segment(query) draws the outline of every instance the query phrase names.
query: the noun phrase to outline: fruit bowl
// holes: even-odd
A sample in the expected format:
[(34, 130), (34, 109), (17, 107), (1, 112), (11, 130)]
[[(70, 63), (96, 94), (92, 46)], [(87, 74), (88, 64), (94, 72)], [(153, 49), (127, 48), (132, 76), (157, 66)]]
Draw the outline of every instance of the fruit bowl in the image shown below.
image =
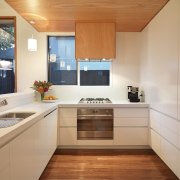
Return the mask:
[(43, 102), (46, 103), (54, 103), (58, 100), (56, 99), (48, 99), (50, 100), (43, 99)]
[(51, 95), (49, 96), (44, 97), (43, 102), (48, 103), (53, 103), (57, 101), (57, 98), (54, 96)]

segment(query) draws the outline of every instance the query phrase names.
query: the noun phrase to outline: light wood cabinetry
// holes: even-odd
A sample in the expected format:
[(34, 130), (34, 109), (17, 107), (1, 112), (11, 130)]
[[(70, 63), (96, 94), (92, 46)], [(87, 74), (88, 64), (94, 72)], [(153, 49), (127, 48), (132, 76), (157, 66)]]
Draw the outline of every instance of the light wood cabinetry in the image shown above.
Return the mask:
[(77, 108), (60, 108), (59, 113), (59, 143), (57, 143), (61, 146), (66, 146), (77, 145)]
[(55, 110), (33, 125), (26, 130), (21, 134), (16, 137), (11, 142), (0, 149), (0, 175), (1, 175), (0, 179), (5, 180), (11, 179), (14, 180), (26, 180), (39, 179), (40, 176), (47, 164), (54, 152), (57, 146), (57, 110)]
[(10, 180), (10, 147), (8, 143), (7, 145), (6, 145), (0, 149), (0, 179), (3, 180)]
[(104, 58), (109, 59), (114, 59), (115, 57), (115, 43), (116, 39), (115, 28), (115, 23), (76, 23), (75, 40), (76, 45), (75, 46), (75, 53), (76, 59), (87, 59), (85, 58), (92, 59), (100, 59)]
[(148, 113), (148, 108), (114, 108), (114, 145), (148, 145)]

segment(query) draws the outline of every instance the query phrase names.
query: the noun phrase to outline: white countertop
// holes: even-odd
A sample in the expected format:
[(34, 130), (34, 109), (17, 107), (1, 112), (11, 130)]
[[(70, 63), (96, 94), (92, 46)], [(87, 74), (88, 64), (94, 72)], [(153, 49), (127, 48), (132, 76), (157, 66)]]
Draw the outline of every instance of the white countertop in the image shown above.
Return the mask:
[(16, 107), (18, 108), (13, 108), (7, 111), (1, 112), (0, 115), (3, 114), (10, 112), (35, 112), (35, 114), (25, 119), (14, 125), (10, 127), (4, 128), (0, 128), (0, 147), (4, 145), (6, 143), (11, 140), (19, 134), (42, 118), (47, 114), (58, 107), (58, 104), (56, 103), (42, 103), (35, 102), (25, 105)]
[(98, 104), (90, 103), (92, 104), (80, 103), (81, 104), (77, 103), (80, 101), (78, 100), (79, 101), (75, 100), (73, 101), (58, 101), (59, 107), (103, 107), (101, 108), (106, 107), (106, 108), (110, 107), (108, 108), (124, 107), (135, 107), (133, 108), (138, 107), (136, 108), (141, 107), (141, 108), (144, 107), (149, 107), (149, 104), (145, 103), (133, 103), (126, 101), (113, 100), (112, 103), (106, 103)]
[(0, 115), (3, 114), (10, 112), (35, 112), (35, 114), (10, 127), (4, 128), (0, 128), (0, 147), (1, 147), (5, 144), (10, 141), (21, 133), (29, 127), (45, 116), (47, 114), (58, 107), (72, 107), (76, 108), (81, 107), (89, 107), (96, 108), (94, 107), (103, 108), (107, 108), (126, 107), (130, 107), (130, 108), (134, 107), (138, 107), (140, 108), (149, 106), (149, 104), (145, 103), (132, 103), (125, 101), (113, 101), (113, 103), (111, 104), (78, 104), (78, 101), (58, 101), (55, 103), (48, 103), (36, 102), (28, 104), (21, 106), (19, 106), (16, 108), (9, 109), (8, 111), (1, 112)]

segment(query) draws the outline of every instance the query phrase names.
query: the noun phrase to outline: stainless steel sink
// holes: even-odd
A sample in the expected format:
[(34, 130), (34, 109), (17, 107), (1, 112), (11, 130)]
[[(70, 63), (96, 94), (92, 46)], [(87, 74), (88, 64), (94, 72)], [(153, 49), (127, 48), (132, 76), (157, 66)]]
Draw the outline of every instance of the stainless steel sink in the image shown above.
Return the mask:
[(34, 114), (36, 113), (28, 112), (11, 112), (9, 113), (5, 113), (7, 114), (0, 115), (0, 128), (4, 128), (12, 126), (16, 124), (24, 119), (29, 117)]

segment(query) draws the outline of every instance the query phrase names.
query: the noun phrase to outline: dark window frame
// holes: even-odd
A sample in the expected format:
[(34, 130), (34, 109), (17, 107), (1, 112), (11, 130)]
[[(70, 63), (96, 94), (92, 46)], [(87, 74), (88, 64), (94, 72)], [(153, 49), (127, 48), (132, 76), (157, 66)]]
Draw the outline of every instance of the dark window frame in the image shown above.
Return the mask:
[[(14, 53), (15, 67), (14, 66), (15, 74), (14, 73), (15, 78), (14, 76), (15, 82), (14, 81), (15, 85), (15, 91), (12, 93), (16, 93), (17, 91), (17, 23), (16, 16), (0, 16), (0, 20), (5, 19), (12, 19), (14, 22), (14, 45), (15, 45), (14, 49)], [(2, 95), (4, 94), (0, 94), (1, 95)]]
[[(50, 58), (49, 49), (49, 38), (52, 37), (71, 37), (75, 38), (75, 36), (73, 35), (68, 35), (70, 36), (66, 35), (65, 36), (63, 35), (48, 35), (47, 38), (47, 60), (48, 58), (47, 64), (48, 62), (47, 67), (48, 77), (48, 81), (50, 81), (50, 59), (49, 56)], [(78, 72), (78, 62), (76, 62), (76, 66), (77, 74), (76, 72), (77, 78), (77, 80), (76, 85), (54, 85), (57, 86), (78, 86), (78, 75), (79, 77)]]
[[(80, 62), (77, 61), (76, 63), (77, 75), (77, 84), (75, 85), (54, 85), (57, 86), (65, 86), (70, 87), (68, 86), (83, 87), (111, 87), (112, 85), (112, 64), (111, 62), (109, 73), (109, 85), (80, 85)], [(48, 81), (50, 81), (50, 60), (49, 56), (50, 58), (49, 49), (49, 38), (52, 37), (75, 37), (75, 35), (48, 35), (47, 38), (47, 67), (48, 77)]]

